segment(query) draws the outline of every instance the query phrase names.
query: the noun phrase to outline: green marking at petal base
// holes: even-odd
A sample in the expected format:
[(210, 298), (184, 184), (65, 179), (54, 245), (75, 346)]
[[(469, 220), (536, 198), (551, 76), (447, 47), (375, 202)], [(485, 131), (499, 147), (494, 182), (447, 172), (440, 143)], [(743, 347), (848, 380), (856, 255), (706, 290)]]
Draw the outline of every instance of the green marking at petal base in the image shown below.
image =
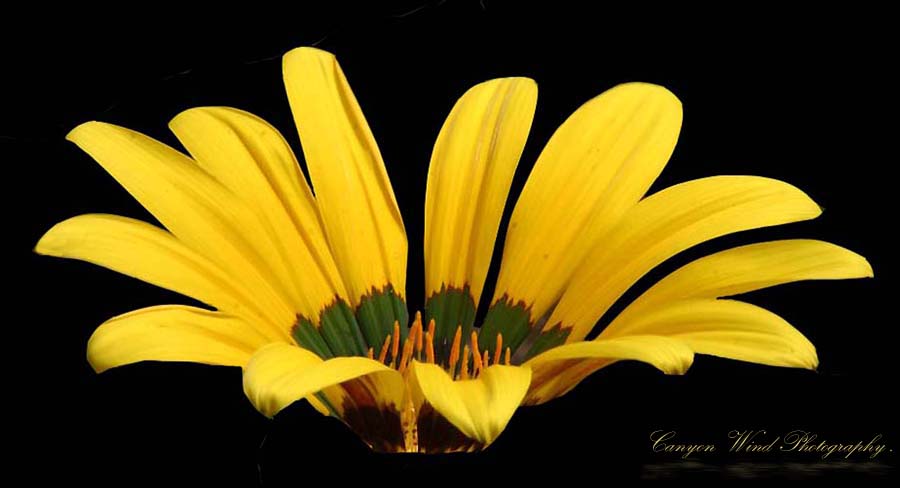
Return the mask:
[(479, 347), (492, 353), (496, 347), (496, 341), (498, 333), (502, 333), (504, 350), (508, 347), (515, 353), (532, 330), (530, 310), (524, 302), (520, 301), (514, 305), (508, 296), (504, 295), (489, 308), (479, 334)]
[(572, 329), (570, 328), (562, 328), (561, 324), (557, 324), (551, 328), (545, 329), (535, 336), (534, 341), (526, 341), (521, 351), (527, 351), (524, 356), (519, 362), (523, 362), (545, 351), (561, 345), (565, 343)]
[(294, 339), (298, 345), (313, 352), (323, 359), (334, 357), (334, 355), (326, 342), (319, 332), (318, 328), (313, 325), (311, 321), (302, 316), (298, 316), (297, 322), (292, 328), (291, 332)]
[(433, 294), (426, 300), (423, 326), (427, 329), (430, 319), (435, 319), (435, 335), (434, 342), (435, 352), (438, 362), (449, 357), (449, 353), (456, 330), (461, 324), (462, 328), (462, 343), (466, 344), (472, 331), (475, 318), (476, 307), (468, 285), (461, 288), (449, 287), (442, 285), (441, 290)]
[(409, 314), (407, 310), (405, 301), (397, 294), (391, 284), (387, 284), (381, 291), (373, 287), (369, 294), (362, 297), (356, 311), (356, 317), (367, 345), (364, 355), (369, 346), (373, 348), (376, 356), (379, 352), (388, 334), (392, 334), (394, 321), (398, 321), (400, 325), (400, 336), (401, 344), (405, 341), (408, 331)]
[(340, 299), (336, 299), (334, 303), (325, 307), (321, 314), (321, 326), (317, 329), (335, 356), (365, 356), (368, 348), (352, 311), (348, 304)]

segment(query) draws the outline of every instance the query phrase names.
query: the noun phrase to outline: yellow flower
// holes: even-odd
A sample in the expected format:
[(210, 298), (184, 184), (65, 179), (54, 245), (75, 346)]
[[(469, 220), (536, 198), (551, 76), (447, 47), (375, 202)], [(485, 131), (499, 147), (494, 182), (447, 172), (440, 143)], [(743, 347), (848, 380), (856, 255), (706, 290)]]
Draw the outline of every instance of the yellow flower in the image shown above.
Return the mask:
[(733, 232), (815, 218), (821, 210), (805, 193), (784, 182), (754, 176), (717, 176), (686, 182), (644, 197), (674, 149), (682, 121), (681, 104), (673, 94), (659, 86), (634, 82), (614, 87), (583, 105), (556, 131), (538, 159), (510, 217), (496, 291), (482, 325), (474, 323), (509, 187), (531, 124), (538, 92), (534, 81), (524, 78), (495, 79), (473, 87), (458, 101), (441, 130), (433, 152), (427, 181), (425, 235), (426, 304), (410, 325), (405, 300), (407, 240), (401, 216), (376, 143), (336, 59), (326, 52), (302, 47), (284, 56), (284, 78), (315, 197), (285, 139), (261, 118), (227, 107), (194, 108), (177, 115), (169, 125), (191, 157), (145, 136), (114, 125), (90, 121), (74, 129), (67, 137), (93, 157), (167, 229), (114, 215), (80, 215), (56, 225), (36, 245), (39, 253), (88, 261), (200, 300), (216, 311), (177, 305), (150, 307), (118, 316), (99, 326), (88, 343), (88, 360), (97, 371), (144, 360), (186, 361), (243, 367), (245, 392), (257, 409), (270, 417), (300, 398), (344, 422), (377, 451), (438, 452), (478, 450), (492, 444), (519, 405), (538, 404), (566, 393), (587, 375), (618, 360), (642, 360), (669, 374), (683, 374), (697, 353), (778, 366), (816, 368), (816, 349), (800, 332), (771, 312), (725, 297), (796, 280), (872, 277), (867, 260), (838, 246), (813, 240), (786, 240), (742, 246), (699, 259), (668, 275), (634, 301), (595, 338), (586, 340), (593, 326), (636, 280), (666, 259), (694, 245)]

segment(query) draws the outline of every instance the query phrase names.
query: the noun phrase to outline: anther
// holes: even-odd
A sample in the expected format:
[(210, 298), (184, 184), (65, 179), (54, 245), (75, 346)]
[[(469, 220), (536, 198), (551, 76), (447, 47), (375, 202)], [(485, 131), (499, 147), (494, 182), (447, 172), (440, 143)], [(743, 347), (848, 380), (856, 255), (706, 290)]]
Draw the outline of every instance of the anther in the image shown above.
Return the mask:
[(462, 330), (460, 324), (456, 330), (450, 353), (449, 359), (448, 368), (452, 376), (459, 358), (461, 341), (461, 336)]
[(473, 363), (475, 370), (483, 369), (484, 365), (482, 361), (482, 358), (478, 348), (478, 336), (476, 331), (473, 331), (471, 335), (471, 344), (473, 355)]
[(436, 325), (435, 319), (434, 321), (433, 317), (429, 322), (428, 327), (428, 332), (431, 336), (433, 339), (435, 335)]
[[(429, 327), (429, 331), (426, 335), (425, 344), (426, 362), (432, 365), (435, 361), (434, 347), (433, 340), (433, 327)], [(433, 326), (434, 322), (432, 319), (431, 323)]]
[(503, 340), (502, 333), (498, 333), (496, 342), (496, 346), (493, 358), (493, 363), (498, 365), (501, 358), (501, 354), (503, 350)]
[[(469, 378), (468, 370), (469, 350), (469, 346), (465, 345), (463, 349), (462, 363), (460, 369), (460, 379), (465, 380)], [(478, 353), (474, 353), (474, 357), (478, 357)]]
[(398, 370), (402, 373), (405, 369), (412, 355), (413, 350), (414, 346), (414, 339), (411, 333), (407, 338), (404, 344), (403, 350)]
[(392, 367), (396, 367), (398, 362), (400, 333), (399, 321), (395, 320), (393, 330), (391, 350), (392, 356)]
[(384, 342), (379, 355), (378, 360), (381, 363), (385, 363), (386, 358), (391, 342), (392, 336), (388, 333)]
[(421, 313), (417, 311), (416, 318), (414, 323), (415, 335), (415, 351), (418, 357), (421, 359), (421, 353), (423, 349), (423, 326), (421, 318)]

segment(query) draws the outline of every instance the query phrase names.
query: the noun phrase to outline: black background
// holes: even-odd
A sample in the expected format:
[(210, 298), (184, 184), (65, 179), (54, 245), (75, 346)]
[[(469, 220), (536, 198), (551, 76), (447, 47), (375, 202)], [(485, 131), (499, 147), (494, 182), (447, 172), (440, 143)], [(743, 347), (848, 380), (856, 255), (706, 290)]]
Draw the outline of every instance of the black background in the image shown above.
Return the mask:
[[(896, 449), (894, 388), (896, 267), (892, 256), (896, 186), (889, 170), (896, 162), (896, 78), (888, 74), (895, 59), (885, 13), (835, 11), (701, 12), (691, 22), (646, 5), (637, 12), (577, 11), (568, 6), (525, 7), (514, 3), (449, 1), (360, 8), (347, 4), (288, 12), (244, 7), (188, 16), (182, 10), (130, 8), (107, 12), (54, 11), (55, 24), (35, 12), (17, 19), (21, 33), (8, 43), (3, 80), (3, 164), (14, 171), (5, 185), (8, 217), (23, 228), (14, 233), (13, 269), (25, 271), (9, 301), (7, 403), (21, 412), (8, 416), (9, 431), (22, 431), (20, 473), (107, 485), (153, 480), (169, 484), (225, 482), (237, 486), (300, 486), (326, 479), (372, 483), (417, 483), (433, 479), (468, 483), (527, 482), (548, 476), (599, 484), (616, 475), (630, 478), (785, 477), (888, 479), (897, 453), (884, 453), (877, 464), (819, 462), (812, 456), (700, 456), (701, 465), (650, 452), (648, 434), (657, 429), (676, 429), (684, 440), (725, 445), (730, 429), (809, 430), (835, 441), (866, 441), (879, 432)], [(238, 369), (169, 363), (143, 363), (94, 375), (83, 356), (87, 339), (97, 324), (116, 314), (160, 303), (192, 303), (188, 299), (90, 265), (29, 254), (41, 234), (56, 222), (85, 212), (107, 212), (154, 220), (85, 155), (62, 138), (81, 121), (103, 119), (176, 144), (164, 126), (173, 115), (195, 105), (229, 105), (254, 112), (279, 127), (294, 144), (296, 138), (281, 80), (280, 55), (299, 45), (316, 45), (337, 55), (377, 139), (403, 213), (410, 242), (408, 293), (411, 310), (423, 304), (422, 227), (426, 171), (434, 138), (454, 101), (472, 84), (497, 76), (529, 76), (539, 84), (538, 108), (512, 191), (515, 196), (551, 132), (580, 104), (617, 83), (636, 80), (664, 84), (683, 101), (685, 114), (680, 141), (672, 160), (651, 191), (693, 178), (717, 174), (754, 174), (783, 179), (807, 191), (826, 211), (815, 221), (737, 234), (702, 245), (671, 259), (640, 282), (625, 299), (688, 260), (733, 245), (778, 238), (811, 237), (838, 243), (865, 255), (875, 268), (876, 279), (790, 284), (744, 297), (783, 315), (817, 344), (821, 364), (818, 372), (789, 370), (700, 357), (685, 377), (665, 377), (638, 363), (619, 363), (591, 377), (570, 394), (547, 405), (519, 410), (495, 445), (480, 455), (426, 457), (373, 455), (343, 426), (298, 403), (269, 422), (244, 398)]]

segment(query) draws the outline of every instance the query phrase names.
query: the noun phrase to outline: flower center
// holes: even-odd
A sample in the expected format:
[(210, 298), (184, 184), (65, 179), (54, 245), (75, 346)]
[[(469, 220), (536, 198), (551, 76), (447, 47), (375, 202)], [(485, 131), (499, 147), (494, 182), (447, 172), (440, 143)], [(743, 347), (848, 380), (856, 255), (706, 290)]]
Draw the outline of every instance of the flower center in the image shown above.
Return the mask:
[(404, 342), (400, 344), (401, 333), (399, 321), (394, 322), (392, 333), (387, 335), (376, 358), (374, 347), (368, 347), (367, 356), (391, 367), (402, 373), (407, 369), (411, 360), (415, 360), (439, 365), (449, 372), (452, 378), (464, 380), (477, 378), (483, 370), (491, 364), (510, 364), (511, 349), (507, 347), (504, 351), (502, 334), (498, 333), (493, 351), (479, 349), (478, 330), (473, 330), (468, 340), (464, 341), (462, 337), (462, 325), (457, 327), (450, 349), (446, 355), (436, 355), (434, 346), (436, 325), (434, 318), (429, 321), (427, 331), (423, 325), (421, 313), (417, 312)]

